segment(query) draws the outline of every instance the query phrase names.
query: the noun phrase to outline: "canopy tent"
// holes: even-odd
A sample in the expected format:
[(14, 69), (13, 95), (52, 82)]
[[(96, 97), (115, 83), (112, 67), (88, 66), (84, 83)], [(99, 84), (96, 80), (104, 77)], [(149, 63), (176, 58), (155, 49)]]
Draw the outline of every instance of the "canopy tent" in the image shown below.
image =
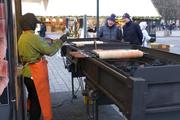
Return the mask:
[[(96, 16), (97, 14), (97, 0), (49, 0), (46, 10), (42, 1), (38, 2), (34, 2), (30, 0), (29, 1), (25, 0), (22, 0), (22, 13), (33, 12), (35, 15), (40, 16), (81, 16), (85, 15), (90, 16)], [(108, 16), (112, 13), (116, 14), (117, 16), (121, 16), (126, 12), (130, 14), (132, 16), (143, 16), (148, 17), (146, 16), (161, 17), (152, 3), (151, 0), (99, 0), (99, 16)]]

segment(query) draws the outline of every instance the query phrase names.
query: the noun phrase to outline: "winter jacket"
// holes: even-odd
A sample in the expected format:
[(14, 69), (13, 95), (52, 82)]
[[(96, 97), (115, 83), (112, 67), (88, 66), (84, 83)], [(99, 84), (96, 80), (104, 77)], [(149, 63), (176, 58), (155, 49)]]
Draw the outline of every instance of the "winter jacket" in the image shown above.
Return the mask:
[(147, 43), (151, 38), (148, 33), (146, 29), (147, 25), (147, 23), (145, 22), (141, 22), (139, 25), (142, 31), (143, 35), (143, 37), (142, 42), (143, 42), (142, 46), (147, 47)]
[(62, 45), (62, 42), (59, 40), (58, 40), (50, 46), (49, 46), (47, 42), (41, 39), (41, 37), (33, 33), (35, 32), (31, 30), (27, 30), (29, 31), (24, 31), (21, 35), (18, 41), (18, 48), (19, 56), (21, 61), (24, 65), (22, 72), (22, 75), (26, 77), (31, 77), (30, 70), (27, 63), (36, 63), (42, 56), (46, 55), (51, 56), (55, 54), (59, 49)]
[(100, 28), (98, 36), (100, 39), (104, 41), (117, 40), (121, 41), (122, 39), (122, 31), (115, 25), (114, 25), (111, 27), (108, 26), (106, 22), (106, 24)]
[(46, 33), (46, 28), (45, 24), (41, 24), (39, 34), (41, 37), (45, 37)]
[(141, 45), (142, 43), (142, 41), (143, 35), (139, 25), (135, 23), (134, 23), (131, 21), (127, 23), (123, 26), (123, 37), (125, 42), (130, 42), (130, 44), (132, 44)]

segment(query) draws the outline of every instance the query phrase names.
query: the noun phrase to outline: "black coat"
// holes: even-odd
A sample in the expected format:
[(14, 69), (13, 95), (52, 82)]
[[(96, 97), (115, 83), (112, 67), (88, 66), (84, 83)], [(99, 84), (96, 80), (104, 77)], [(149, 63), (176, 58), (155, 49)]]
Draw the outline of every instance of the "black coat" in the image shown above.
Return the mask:
[(130, 22), (126, 23), (124, 27), (123, 28), (123, 38), (125, 42), (130, 42), (130, 44), (142, 45), (142, 41), (143, 35), (139, 25), (135, 23), (134, 24), (131, 20)]
[(39, 34), (41, 37), (45, 37), (46, 33), (46, 28), (45, 24), (41, 24)]
[(108, 26), (106, 22), (106, 24), (100, 28), (98, 36), (100, 39), (104, 41), (109, 40), (117, 40), (121, 41), (122, 39), (122, 33), (121, 29), (118, 28), (115, 24), (111, 27)]

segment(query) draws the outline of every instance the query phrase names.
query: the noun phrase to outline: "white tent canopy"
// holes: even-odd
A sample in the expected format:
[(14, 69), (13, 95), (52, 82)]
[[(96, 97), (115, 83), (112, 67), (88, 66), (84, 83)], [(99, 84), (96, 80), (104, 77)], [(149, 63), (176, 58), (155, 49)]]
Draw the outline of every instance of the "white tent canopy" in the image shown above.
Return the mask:
[[(42, 1), (40, 2), (26, 2), (22, 0), (22, 13), (24, 14), (28, 12), (31, 12), (39, 16), (80, 16), (85, 15), (92, 16), (96, 16), (97, 12), (97, 1), (95, 0), (49, 0), (49, 2), (47, 6), (47, 9), (45, 10), (43, 5), (44, 5)], [(121, 16), (126, 12), (130, 14), (132, 16), (151, 16), (156, 17), (160, 16), (156, 9), (152, 3), (151, 0), (99, 0), (99, 16), (108, 16), (112, 13), (116, 14), (117, 16)]]

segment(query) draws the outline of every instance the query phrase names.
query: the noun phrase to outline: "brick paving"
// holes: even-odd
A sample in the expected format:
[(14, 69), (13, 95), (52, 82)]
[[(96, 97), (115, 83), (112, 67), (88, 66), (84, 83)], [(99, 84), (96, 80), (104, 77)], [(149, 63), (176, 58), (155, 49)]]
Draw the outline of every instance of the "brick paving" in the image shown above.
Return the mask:
[(57, 54), (52, 57), (46, 57), (48, 61), (49, 78), (50, 82), (50, 87), (51, 93), (58, 92), (62, 92), (71, 91), (71, 73), (68, 72), (67, 69), (65, 69), (63, 61), (63, 59), (60, 54), (60, 52), (57, 53)]

